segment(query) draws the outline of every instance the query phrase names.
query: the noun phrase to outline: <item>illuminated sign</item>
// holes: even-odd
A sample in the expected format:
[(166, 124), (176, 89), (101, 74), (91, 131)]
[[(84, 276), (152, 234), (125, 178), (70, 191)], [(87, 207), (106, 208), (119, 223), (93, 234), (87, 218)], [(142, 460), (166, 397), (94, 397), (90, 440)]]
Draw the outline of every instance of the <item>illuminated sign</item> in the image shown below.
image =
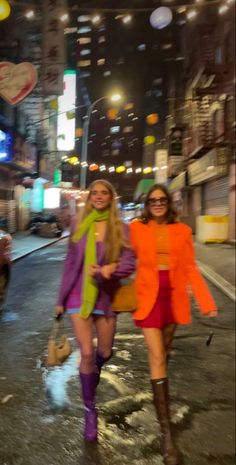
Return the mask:
[(6, 162), (11, 160), (12, 150), (12, 137), (10, 133), (0, 130), (0, 162)]
[(76, 98), (76, 71), (65, 71), (64, 76), (64, 90), (63, 95), (58, 98), (58, 109), (57, 132), (57, 149), (60, 151), (70, 151), (74, 149), (75, 143), (75, 117), (71, 118), (68, 118), (68, 113), (72, 113), (75, 106)]
[(47, 209), (52, 209), (59, 208), (60, 204), (60, 189), (56, 188), (49, 188), (44, 190), (44, 208)]

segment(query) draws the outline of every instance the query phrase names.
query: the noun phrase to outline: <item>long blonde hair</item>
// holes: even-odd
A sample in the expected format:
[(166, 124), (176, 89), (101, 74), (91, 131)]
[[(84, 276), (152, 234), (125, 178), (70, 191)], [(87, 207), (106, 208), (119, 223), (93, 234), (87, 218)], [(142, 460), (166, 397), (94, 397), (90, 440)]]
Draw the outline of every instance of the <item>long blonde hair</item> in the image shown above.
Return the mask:
[(89, 187), (89, 191), (82, 213), (78, 215), (77, 220), (77, 227), (79, 227), (79, 223), (81, 223), (91, 212), (93, 208), (90, 200), (92, 191), (95, 185), (99, 183), (103, 185), (106, 189), (107, 188), (111, 196), (111, 201), (109, 209), (110, 211), (109, 218), (107, 224), (107, 229), (105, 239), (105, 258), (109, 263), (114, 262), (119, 260), (122, 248), (125, 247), (129, 247), (129, 244), (124, 232), (124, 226), (120, 218), (117, 202), (117, 195), (115, 190), (111, 183), (103, 179), (98, 179), (93, 182)]

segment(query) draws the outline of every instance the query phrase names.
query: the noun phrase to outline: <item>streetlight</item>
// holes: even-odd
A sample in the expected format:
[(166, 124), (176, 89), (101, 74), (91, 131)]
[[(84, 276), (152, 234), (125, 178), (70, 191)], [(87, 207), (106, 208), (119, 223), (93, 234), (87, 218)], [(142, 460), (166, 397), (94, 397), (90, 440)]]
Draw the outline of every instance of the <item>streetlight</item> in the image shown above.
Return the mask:
[(122, 98), (120, 94), (116, 93), (118, 94), (114, 94), (111, 96), (105, 96), (101, 97), (93, 102), (89, 107), (86, 114), (84, 124), (83, 130), (82, 145), (81, 155), (80, 182), (80, 186), (82, 189), (86, 188), (86, 177), (87, 171), (85, 166), (84, 168), (86, 162), (87, 164), (88, 146), (89, 130), (91, 115), (95, 107), (100, 101), (105, 100), (109, 100), (115, 103), (119, 102)]

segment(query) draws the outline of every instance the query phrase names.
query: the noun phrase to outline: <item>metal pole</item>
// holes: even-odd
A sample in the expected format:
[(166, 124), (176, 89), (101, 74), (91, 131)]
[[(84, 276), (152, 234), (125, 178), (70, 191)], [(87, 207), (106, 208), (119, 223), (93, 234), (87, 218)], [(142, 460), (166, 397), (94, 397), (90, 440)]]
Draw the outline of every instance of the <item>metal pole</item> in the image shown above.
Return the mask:
[(80, 170), (80, 187), (83, 189), (87, 188), (86, 187), (87, 167), (85, 166), (86, 167), (81, 166), (82, 161), (83, 162), (87, 162), (88, 154), (88, 148), (89, 130), (91, 115), (94, 108), (98, 102), (105, 99), (109, 99), (109, 97), (105, 96), (103, 96), (92, 103), (88, 109), (85, 121), (84, 122), (83, 130), (82, 145), (81, 151)]

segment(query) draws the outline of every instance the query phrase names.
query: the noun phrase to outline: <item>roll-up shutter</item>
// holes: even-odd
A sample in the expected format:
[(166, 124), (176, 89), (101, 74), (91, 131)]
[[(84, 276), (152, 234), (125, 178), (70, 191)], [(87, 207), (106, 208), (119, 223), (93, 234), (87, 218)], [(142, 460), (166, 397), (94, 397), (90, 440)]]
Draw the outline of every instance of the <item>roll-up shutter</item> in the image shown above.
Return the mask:
[(223, 216), (229, 214), (229, 178), (230, 177), (226, 176), (204, 184), (203, 189), (203, 214), (206, 215)]

